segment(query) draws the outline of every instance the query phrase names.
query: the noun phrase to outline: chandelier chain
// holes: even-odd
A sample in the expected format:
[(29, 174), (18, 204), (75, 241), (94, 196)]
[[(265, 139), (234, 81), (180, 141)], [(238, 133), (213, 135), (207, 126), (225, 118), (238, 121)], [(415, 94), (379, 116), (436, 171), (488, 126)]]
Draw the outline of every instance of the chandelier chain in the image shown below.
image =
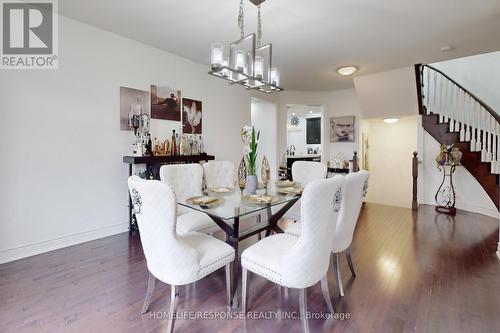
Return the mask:
[(240, 30), (241, 38), (245, 37), (244, 36), (244, 13), (243, 0), (241, 0), (240, 3), (238, 19), (238, 25)]
[(258, 29), (257, 34), (258, 32), (257, 39), (257, 45), (260, 46), (261, 44), (262, 37), (263, 33), (262, 28), (261, 9), (261, 5), (259, 3), (258, 8)]

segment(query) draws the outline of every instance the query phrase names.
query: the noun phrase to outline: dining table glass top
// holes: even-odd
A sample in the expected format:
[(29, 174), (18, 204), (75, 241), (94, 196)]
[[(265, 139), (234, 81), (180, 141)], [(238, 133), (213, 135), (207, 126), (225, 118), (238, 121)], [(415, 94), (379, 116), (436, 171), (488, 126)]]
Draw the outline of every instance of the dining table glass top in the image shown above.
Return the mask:
[[(268, 191), (262, 188), (257, 189), (256, 195), (247, 195), (244, 189), (243, 195), (239, 188), (228, 189), (228, 192), (223, 192), (219, 189), (208, 189), (204, 191), (203, 197), (198, 197), (190, 198), (183, 202), (178, 202), (179, 205), (188, 208), (214, 216), (224, 220), (229, 220), (241, 217), (271, 208), (271, 207), (280, 206), (296, 199), (303, 187), (297, 183), (292, 186), (284, 188), (292, 193), (285, 193), (283, 187), (279, 187), (275, 185), (269, 185)], [(269, 201), (265, 201), (270, 199), (268, 198), (273, 198)], [(210, 200), (214, 201), (208, 202)]]

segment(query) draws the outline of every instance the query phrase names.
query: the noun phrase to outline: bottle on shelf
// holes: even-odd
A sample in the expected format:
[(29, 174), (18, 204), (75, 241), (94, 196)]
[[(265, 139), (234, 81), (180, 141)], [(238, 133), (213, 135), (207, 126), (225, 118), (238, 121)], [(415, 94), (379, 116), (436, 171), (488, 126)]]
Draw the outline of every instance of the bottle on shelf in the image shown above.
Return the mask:
[(181, 137), (179, 145), (179, 155), (182, 156), (186, 155), (184, 151), (185, 149), (184, 139), (184, 135), (185, 134), (181, 135)]
[(180, 137), (178, 132), (176, 135), (176, 156), (179, 156), (180, 154)]
[(205, 148), (204, 141), (201, 135), (199, 137), (199, 143), (200, 149), (199, 147), (200, 153), (200, 154), (204, 154), (205, 152)]
[(171, 151), (171, 156), (176, 156), (177, 149), (176, 144), (176, 134), (174, 129), (173, 132), (172, 136)]

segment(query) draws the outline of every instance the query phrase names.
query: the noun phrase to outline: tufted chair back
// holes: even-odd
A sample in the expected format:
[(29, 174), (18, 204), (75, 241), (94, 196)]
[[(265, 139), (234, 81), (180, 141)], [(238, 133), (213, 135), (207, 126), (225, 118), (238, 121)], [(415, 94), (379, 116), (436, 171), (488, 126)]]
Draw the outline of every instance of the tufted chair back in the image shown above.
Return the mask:
[[(202, 165), (193, 163), (193, 164), (164, 165), (160, 169), (160, 177), (161, 181), (170, 185), (174, 191), (178, 202), (184, 202), (189, 198), (195, 196), (202, 196), (203, 170)], [(183, 214), (189, 211), (187, 209), (179, 206), (179, 213)]]
[(332, 252), (341, 252), (347, 249), (351, 244), (355, 227), (358, 219), (362, 203), (368, 187), (369, 172), (362, 170), (361, 171), (349, 174), (345, 177), (344, 198), (340, 211), (332, 248)]
[(308, 183), (315, 180), (322, 179), (326, 178), (327, 174), (327, 168), (326, 164), (320, 162), (304, 161), (297, 161), (292, 164), (292, 174), (293, 180), (298, 182), (305, 186)]
[(324, 277), (328, 269), (332, 243), (336, 226), (342, 198), (342, 191), (344, 183), (344, 177), (339, 176), (329, 179), (325, 179), (313, 181), (307, 184), (302, 195), (302, 204), (301, 208), (302, 212), (302, 229), (301, 234), (297, 242), (285, 256), (282, 262), (283, 274), (282, 278), (284, 286), (295, 288), (306, 288), (316, 283)]
[(235, 168), (233, 163), (229, 161), (210, 161), (202, 165), (203, 166), (205, 182), (207, 188), (220, 187), (234, 187), (235, 177), (234, 179)]
[(141, 242), (149, 271), (156, 277), (166, 283), (176, 285), (187, 283), (196, 278), (198, 267), (198, 256), (196, 250), (180, 240), (176, 233), (176, 198), (173, 190), (170, 186), (159, 181), (149, 180), (144, 180), (136, 176), (131, 176), (128, 180), (128, 186), (140, 232)]
[[(321, 179), (325, 179), (327, 175), (327, 166), (324, 164), (319, 162), (305, 161), (297, 161), (292, 164), (292, 176), (294, 181), (299, 182), (302, 186), (306, 186), (309, 182)], [(301, 202), (300, 200), (287, 212), (286, 216), (291, 219), (297, 221), (301, 219)]]

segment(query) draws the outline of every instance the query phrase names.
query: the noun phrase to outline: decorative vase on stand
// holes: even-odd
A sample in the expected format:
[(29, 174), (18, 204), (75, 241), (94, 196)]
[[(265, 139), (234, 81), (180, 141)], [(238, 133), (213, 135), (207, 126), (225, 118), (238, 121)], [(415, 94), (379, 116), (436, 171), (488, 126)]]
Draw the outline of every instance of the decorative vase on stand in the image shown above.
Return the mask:
[(247, 194), (256, 194), (256, 192), (258, 185), (258, 179), (256, 175), (248, 175), (246, 183), (246, 188)]

